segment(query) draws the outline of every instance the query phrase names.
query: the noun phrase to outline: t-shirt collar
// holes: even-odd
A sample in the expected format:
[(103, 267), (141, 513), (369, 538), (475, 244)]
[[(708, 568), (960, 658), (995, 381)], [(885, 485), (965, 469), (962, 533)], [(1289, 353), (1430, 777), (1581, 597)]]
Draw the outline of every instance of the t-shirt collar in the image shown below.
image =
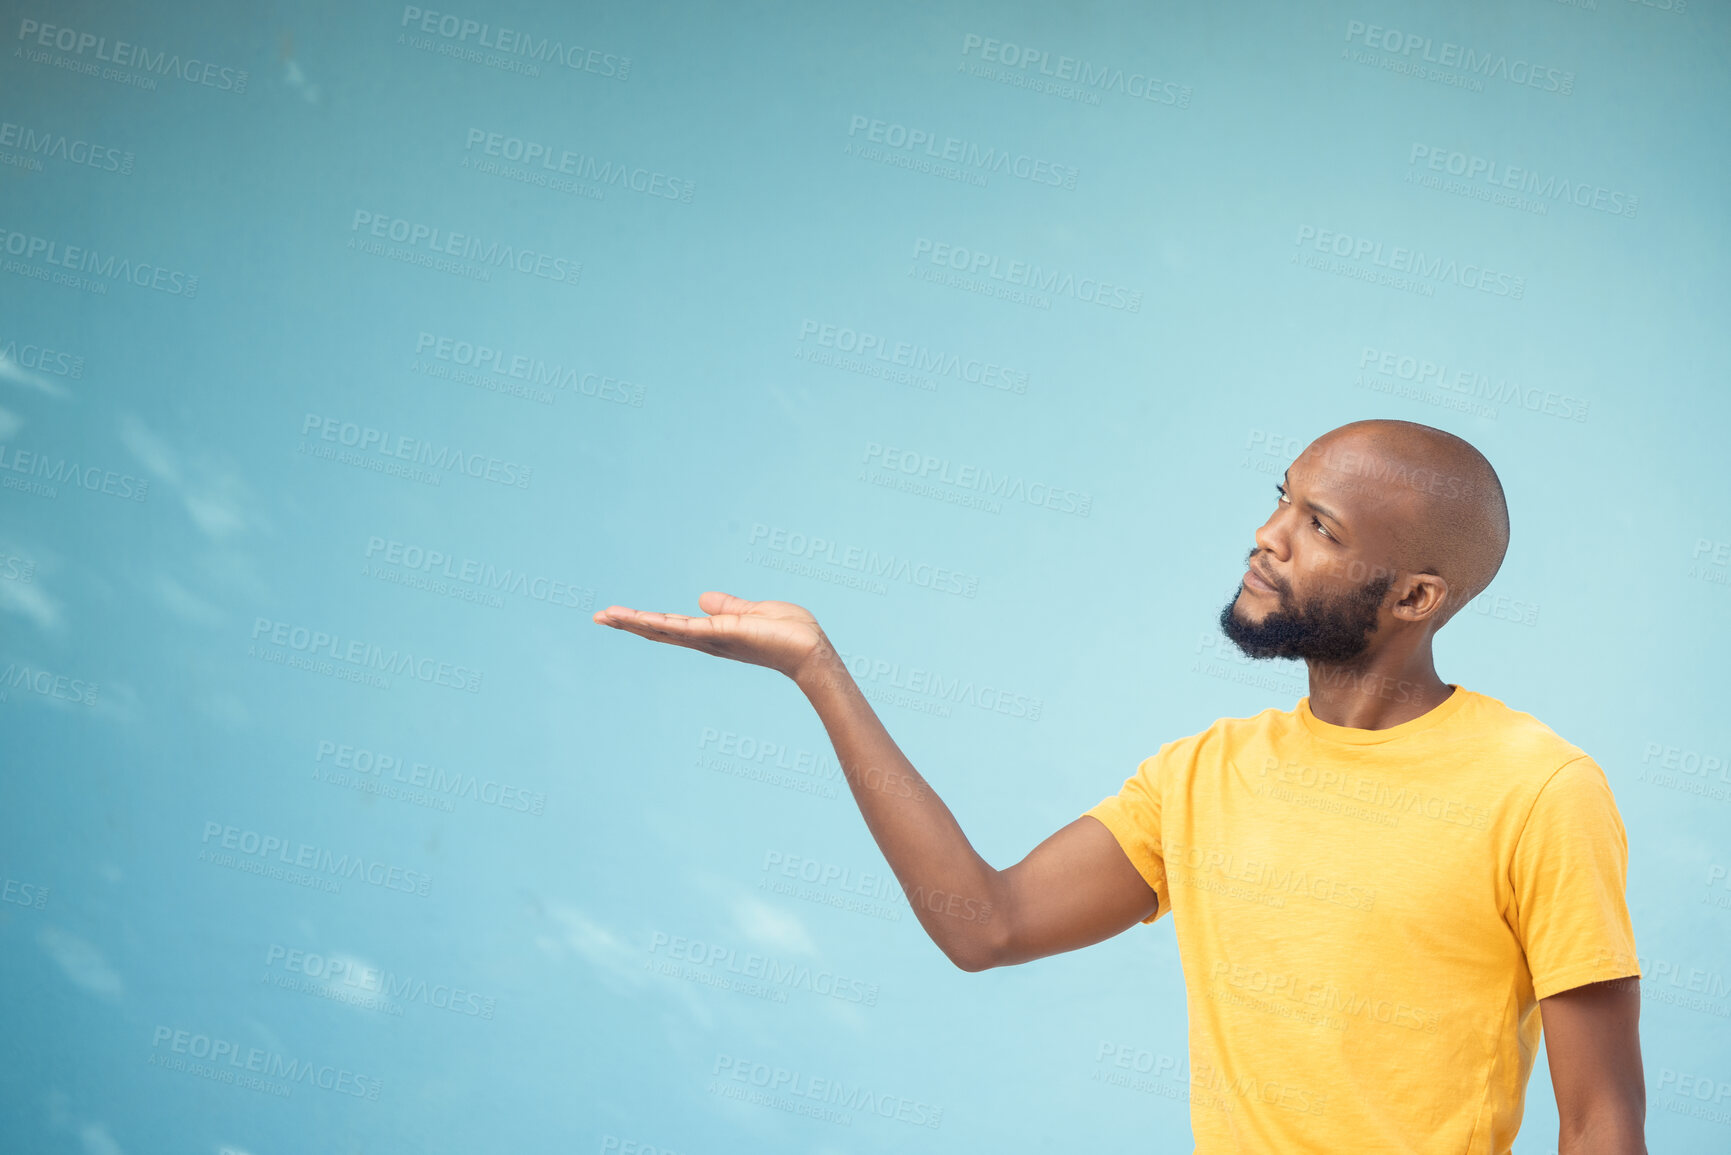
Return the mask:
[(1317, 718), (1310, 708), (1308, 695), (1300, 699), (1296, 708), (1298, 718), (1311, 735), (1320, 740), (1340, 745), (1364, 746), (1381, 744), (1429, 731), (1446, 722), (1463, 708), (1469, 692), (1452, 683), (1446, 683), (1451, 689), (1451, 695), (1443, 702), (1422, 715), (1391, 727), (1380, 729), (1363, 729), (1336, 725)]

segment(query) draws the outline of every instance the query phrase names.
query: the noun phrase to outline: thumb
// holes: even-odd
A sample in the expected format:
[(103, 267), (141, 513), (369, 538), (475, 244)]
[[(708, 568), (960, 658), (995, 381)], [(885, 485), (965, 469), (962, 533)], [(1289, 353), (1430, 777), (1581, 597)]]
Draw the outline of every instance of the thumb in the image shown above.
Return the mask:
[(698, 600), (699, 607), (707, 614), (740, 614), (748, 612), (756, 603), (719, 591), (710, 590), (701, 594)]

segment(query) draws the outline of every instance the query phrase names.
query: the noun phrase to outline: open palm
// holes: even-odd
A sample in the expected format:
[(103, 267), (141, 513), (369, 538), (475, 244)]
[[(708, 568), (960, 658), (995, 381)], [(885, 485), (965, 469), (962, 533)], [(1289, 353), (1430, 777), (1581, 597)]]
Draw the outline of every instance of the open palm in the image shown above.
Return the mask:
[(697, 601), (707, 616), (695, 617), (612, 605), (593, 614), (593, 621), (638, 634), (643, 637), (773, 669), (795, 678), (804, 663), (822, 648), (826, 638), (814, 617), (800, 605), (781, 601), (750, 601), (717, 591), (705, 591)]

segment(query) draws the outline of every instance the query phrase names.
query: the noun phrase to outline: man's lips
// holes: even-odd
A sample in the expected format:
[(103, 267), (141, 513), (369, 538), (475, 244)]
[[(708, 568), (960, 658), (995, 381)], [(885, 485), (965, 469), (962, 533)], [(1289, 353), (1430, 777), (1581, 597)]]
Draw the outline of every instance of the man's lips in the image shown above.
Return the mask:
[(1247, 570), (1243, 582), (1246, 587), (1255, 591), (1272, 593), (1277, 592), (1276, 587), (1259, 572), (1253, 564)]

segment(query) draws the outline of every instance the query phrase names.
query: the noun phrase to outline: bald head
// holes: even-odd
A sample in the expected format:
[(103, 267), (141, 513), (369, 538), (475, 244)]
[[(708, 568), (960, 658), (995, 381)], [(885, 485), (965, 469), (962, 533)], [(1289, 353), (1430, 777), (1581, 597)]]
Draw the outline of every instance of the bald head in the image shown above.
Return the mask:
[(1373, 519), (1385, 531), (1393, 555), (1387, 560), (1394, 570), (1439, 575), (1449, 584), (1449, 596), (1439, 615), (1438, 628), (1488, 586), (1506, 554), (1510, 533), (1507, 505), (1499, 479), (1488, 460), (1466, 440), (1445, 431), (1405, 420), (1374, 419), (1350, 422), (1318, 437), (1293, 466), (1305, 465), (1319, 494), (1332, 495), (1362, 518)]

